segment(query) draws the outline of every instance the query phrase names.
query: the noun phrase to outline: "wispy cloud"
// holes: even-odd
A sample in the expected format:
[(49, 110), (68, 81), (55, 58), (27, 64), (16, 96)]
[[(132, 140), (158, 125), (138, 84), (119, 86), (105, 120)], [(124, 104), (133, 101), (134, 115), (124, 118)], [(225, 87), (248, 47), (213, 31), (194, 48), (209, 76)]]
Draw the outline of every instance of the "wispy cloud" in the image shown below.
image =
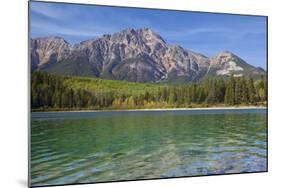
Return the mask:
[(31, 30), (34, 35), (37, 35), (41, 33), (43, 35), (60, 35), (64, 36), (65, 35), (79, 37), (90, 37), (88, 38), (97, 37), (107, 33), (111, 31), (118, 30), (113, 26), (115, 25), (107, 26), (96, 23), (94, 23), (90, 24), (86, 22), (82, 22), (77, 25), (74, 21), (72, 24), (71, 19), (67, 18), (57, 17), (61, 14), (57, 11), (46, 11), (44, 12), (36, 10), (32, 10), (33, 15), (32, 18), (31, 26)]
[(257, 29), (253, 30), (248, 28), (244, 29), (239, 28), (215, 27), (198, 27), (194, 28), (184, 28), (177, 30), (166, 30), (158, 29), (160, 33), (170, 40), (176, 40), (174, 41), (181, 40), (190, 40), (190, 39), (199, 37), (200, 39), (204, 38), (204, 35), (212, 34), (218, 36), (227, 38), (232, 40), (236, 40), (244, 38), (246, 36), (254, 34), (262, 34), (266, 31)]
[(67, 11), (67, 7), (55, 6), (57, 5), (46, 3), (36, 3), (36, 2), (31, 4), (31, 10), (32, 12), (40, 14), (50, 18), (59, 19), (65, 19), (70, 18), (75, 15), (74, 14), (74, 13), (70, 11)]
[(177, 40), (177, 39), (181, 40), (187, 38), (189, 38), (200, 35), (201, 36), (205, 34), (210, 33), (220, 34), (228, 32), (232, 32), (227, 29), (223, 28), (207, 28), (200, 27), (202, 28), (188, 28), (190, 29), (184, 28), (176, 30), (160, 30), (160, 32), (168, 38), (173, 40)]
[[(246, 60), (257, 62), (256, 64), (262, 65), (265, 61), (266, 37), (266, 21), (264, 17), (237, 16), (218, 14), (188, 13), (168, 11), (154, 11), (147, 9), (138, 9), (96, 6), (77, 5), (56, 3), (47, 3), (31, 2), (31, 33), (32, 37), (38, 37), (52, 35), (58, 35), (66, 38), (74, 43), (91, 38), (95, 38), (105, 34), (110, 34), (126, 28), (136, 28), (149, 27), (164, 38), (168, 42), (209, 55), (213, 55), (221, 50), (228, 50), (236, 52), (238, 55), (243, 54)], [(252, 57), (260, 57), (260, 61), (256, 59)]]
[(33, 23), (32, 26), (35, 29), (43, 31), (46, 33), (51, 33), (64, 35), (77, 36), (81, 36), (96, 37), (101, 35), (103, 33), (96, 30), (98, 29), (90, 29), (85, 31), (84, 29), (82, 30), (75, 30), (72, 28), (68, 28), (61, 26), (50, 24), (42, 23)]

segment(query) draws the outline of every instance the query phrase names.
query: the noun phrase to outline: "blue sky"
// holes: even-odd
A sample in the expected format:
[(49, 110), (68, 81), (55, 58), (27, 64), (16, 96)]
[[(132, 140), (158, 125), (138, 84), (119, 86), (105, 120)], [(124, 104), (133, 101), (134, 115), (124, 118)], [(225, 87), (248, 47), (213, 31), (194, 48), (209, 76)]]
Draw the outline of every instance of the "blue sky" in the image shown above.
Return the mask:
[(207, 56), (211, 56), (215, 55), (221, 51), (228, 50), (243, 58), (247, 62), (255, 66), (266, 68), (266, 18), (259, 16), (247, 16), (220, 14), (201, 13), (177, 11), (156, 10), (146, 9), (124, 8), (84, 5), (80, 5), (56, 3), (31, 2), (31, 38), (47, 36), (60, 36), (65, 38), (65, 40), (72, 44), (85, 40), (99, 37), (104, 34), (110, 34), (128, 28), (141, 28), (148, 27), (163, 37), (166, 42), (179, 45), (183, 47), (203, 54)]

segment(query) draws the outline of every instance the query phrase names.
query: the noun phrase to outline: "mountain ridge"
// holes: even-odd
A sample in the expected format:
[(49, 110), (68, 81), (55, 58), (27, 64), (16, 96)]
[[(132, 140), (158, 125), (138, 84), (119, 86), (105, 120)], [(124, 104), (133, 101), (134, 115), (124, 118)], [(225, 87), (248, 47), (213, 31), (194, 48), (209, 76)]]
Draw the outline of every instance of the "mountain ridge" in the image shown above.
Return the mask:
[(31, 65), (32, 70), (44, 71), (62, 75), (67, 75), (86, 76), (137, 82), (187, 82), (200, 80), (207, 76), (229, 76), (231, 75), (238, 76), (248, 75), (256, 77), (266, 74), (264, 70), (253, 66), (247, 63), (241, 58), (233, 53), (228, 51), (223, 51), (212, 57), (208, 57), (200, 53), (185, 49), (178, 45), (173, 45), (169, 44), (159, 35), (150, 29), (146, 28), (136, 29), (129, 28), (112, 34), (105, 34), (98, 38), (86, 40), (72, 45), (67, 42), (64, 38), (55, 36), (30, 39)]

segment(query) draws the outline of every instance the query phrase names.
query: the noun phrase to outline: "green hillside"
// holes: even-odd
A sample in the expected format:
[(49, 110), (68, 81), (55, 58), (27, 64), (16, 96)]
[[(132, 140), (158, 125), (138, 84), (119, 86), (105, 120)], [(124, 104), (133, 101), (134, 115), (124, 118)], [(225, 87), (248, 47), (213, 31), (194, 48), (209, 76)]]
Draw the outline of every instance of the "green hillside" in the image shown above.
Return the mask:
[(143, 94), (144, 96), (145, 92), (157, 93), (158, 89), (164, 87), (164, 85), (150, 84), (145, 83), (129, 82), (126, 81), (108, 80), (96, 78), (78, 77), (65, 77), (67, 78), (63, 80), (64, 84), (67, 88), (71, 88), (75, 90), (83, 89), (89, 91), (101, 91), (114, 92), (116, 96), (117, 95), (121, 96), (122, 94), (129, 95), (138, 95)]
[(256, 105), (265, 104), (267, 99), (266, 80), (262, 79), (255, 81), (249, 77), (232, 77), (225, 79), (210, 78), (198, 83), (193, 83), (181, 85), (174, 85), (152, 84), (100, 79), (96, 78), (61, 76), (54, 75), (43, 72), (32, 72), (31, 83), (31, 104), (32, 110), (76, 110), (87, 109), (91, 110), (110, 109), (127, 109), (150, 108), (167, 108), (213, 106)]

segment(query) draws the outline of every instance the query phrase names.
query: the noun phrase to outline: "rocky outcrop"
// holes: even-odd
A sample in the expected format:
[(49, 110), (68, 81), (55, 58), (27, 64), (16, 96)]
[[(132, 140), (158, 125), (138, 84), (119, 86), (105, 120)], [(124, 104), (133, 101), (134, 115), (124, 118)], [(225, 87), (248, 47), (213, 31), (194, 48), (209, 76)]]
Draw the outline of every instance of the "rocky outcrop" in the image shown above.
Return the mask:
[(51, 37), (31, 39), (31, 61), (32, 69), (51, 72), (64, 75), (91, 76), (103, 78), (123, 80), (138, 82), (171, 82), (180, 80), (186, 82), (202, 79), (206, 75), (210, 76), (223, 75), (227, 76), (233, 74), (237, 76), (246, 74), (264, 74), (264, 72), (248, 64), (237, 56), (229, 52), (223, 52), (214, 57), (210, 58), (198, 53), (184, 49), (180, 46), (167, 44), (163, 38), (148, 28), (140, 29), (128, 29), (109, 35), (104, 35), (97, 39), (84, 41), (72, 46), (66, 42), (63, 38), (57, 37)]

